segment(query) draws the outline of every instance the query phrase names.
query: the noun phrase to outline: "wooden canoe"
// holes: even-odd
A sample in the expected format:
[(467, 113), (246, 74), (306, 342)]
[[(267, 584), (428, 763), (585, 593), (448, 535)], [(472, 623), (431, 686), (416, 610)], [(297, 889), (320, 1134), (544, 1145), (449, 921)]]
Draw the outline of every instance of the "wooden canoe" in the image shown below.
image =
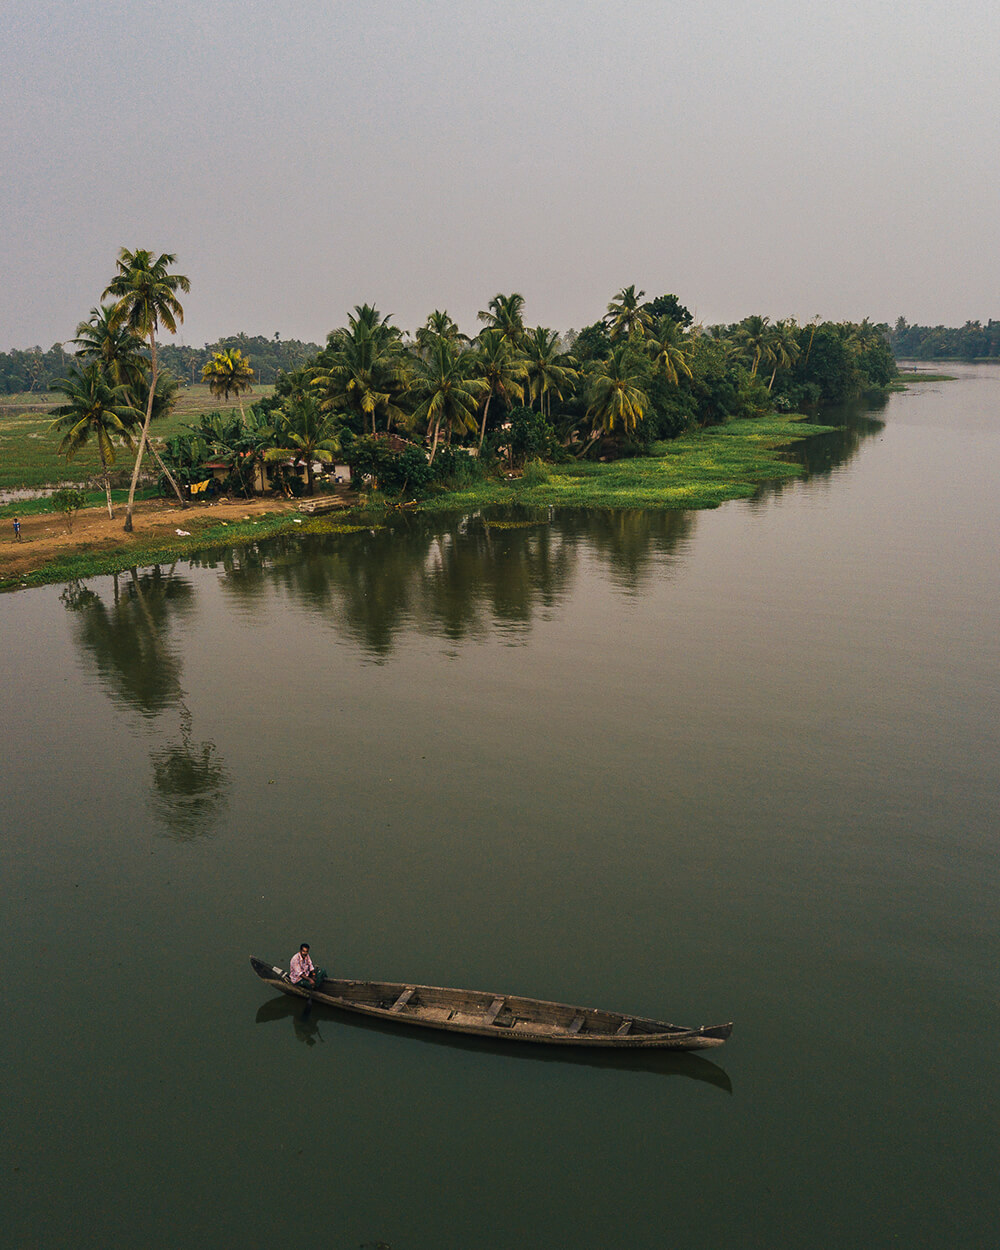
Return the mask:
[(721, 1046), (730, 1035), (733, 1024), (687, 1028), (643, 1017), (517, 996), (412, 984), (327, 978), (314, 990), (292, 983), (283, 969), (251, 957), (252, 969), (265, 983), (282, 992), (386, 1021), (482, 1037), (573, 1046), (636, 1049), (669, 1048), (683, 1051)]

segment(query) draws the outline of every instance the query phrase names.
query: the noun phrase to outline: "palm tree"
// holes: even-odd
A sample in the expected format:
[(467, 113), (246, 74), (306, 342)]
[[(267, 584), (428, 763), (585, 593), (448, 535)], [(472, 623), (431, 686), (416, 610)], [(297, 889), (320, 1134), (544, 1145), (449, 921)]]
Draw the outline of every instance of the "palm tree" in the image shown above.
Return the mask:
[(776, 375), (779, 369), (786, 369), (791, 367), (799, 356), (798, 329), (793, 319), (787, 319), (778, 322), (774, 327), (770, 343), (771, 354), (774, 366), (768, 386), (768, 392), (772, 390)]
[(478, 449), (481, 455), (490, 405), (493, 398), (498, 398), (510, 409), (512, 400), (523, 402), (527, 372), (523, 360), (516, 355), (500, 329), (483, 329), (479, 336), (476, 363), (478, 372), (487, 385), (480, 425)]
[(438, 338), (445, 338), (454, 348), (468, 342), (468, 337), (461, 332), (458, 326), (446, 311), (434, 310), (427, 318), (424, 324), (417, 330), (415, 338), (417, 349), (422, 353), (426, 354)]
[(114, 386), (125, 386), (133, 395), (147, 368), (147, 363), (143, 355), (144, 342), (125, 325), (113, 323), (113, 305), (103, 305), (91, 309), (89, 321), (78, 323), (77, 337), (72, 341), (78, 345), (75, 354), (80, 359), (98, 362), (105, 374)]
[(488, 384), (483, 377), (477, 375), (478, 363), (474, 352), (457, 352), (445, 339), (439, 339), (433, 346), (427, 360), (418, 360), (411, 390), (418, 403), (415, 416), (426, 423), (428, 432), (433, 431), (430, 464), (435, 458), (442, 424), (450, 431), (476, 431), (476, 415), (480, 401), (488, 389)]
[(608, 305), (605, 321), (608, 325), (610, 338), (615, 341), (623, 337), (643, 337), (650, 327), (652, 320), (650, 313), (640, 304), (646, 292), (637, 291), (634, 284), (622, 289)]
[(571, 358), (563, 356), (560, 352), (558, 334), (546, 328), (538, 327), (527, 334), (524, 346), (525, 356), (525, 367), (528, 379), (529, 394), (532, 400), (538, 398), (539, 412), (545, 415), (547, 408), (550, 412), (552, 393), (561, 401), (565, 392), (578, 375), (569, 362)]
[(761, 360), (769, 361), (772, 359), (771, 334), (769, 319), (755, 314), (744, 319), (737, 328), (736, 336), (737, 340), (751, 356), (750, 378), (756, 377)]
[(486, 324), (487, 328), (499, 330), (504, 338), (512, 348), (517, 349), (522, 345), (525, 334), (523, 314), (525, 300), (522, 294), (515, 292), (509, 295), (498, 294), (489, 301), (487, 310), (481, 310), (478, 314), (478, 319)]
[(119, 441), (130, 449), (134, 449), (129, 429), (141, 420), (142, 413), (131, 404), (125, 386), (111, 384), (96, 362), (81, 370), (71, 370), (70, 375), (51, 384), (50, 389), (63, 395), (67, 402), (54, 409), (56, 419), (49, 428), (54, 431), (66, 431), (57, 451), (69, 460), (94, 437), (98, 447), (109, 518), (113, 518), (109, 469), (116, 461), (115, 440)]
[(349, 326), (333, 332), (329, 337), (327, 349), (320, 356), (322, 363), (309, 371), (309, 380), (323, 412), (347, 409), (354, 413), (363, 431), (370, 420), (372, 434), (376, 433), (376, 419), (379, 412), (384, 412), (387, 430), (393, 421), (405, 422), (406, 414), (399, 405), (408, 380), (407, 363), (398, 329), (388, 325), (389, 317), (382, 317), (373, 306), (363, 305), (355, 307), (356, 315), (349, 317)]
[(264, 453), (264, 459), (271, 461), (292, 458), (295, 464), (305, 462), (308, 494), (313, 496), (315, 476), (313, 466), (314, 460), (329, 464), (340, 449), (338, 419), (332, 415), (323, 411), (313, 395), (298, 393), (291, 396), (279, 416), (274, 438), (281, 445), (272, 447)]
[(187, 462), (186, 467), (196, 467), (211, 455), (222, 457), (229, 463), (231, 474), (235, 476), (243, 495), (253, 494), (256, 469), (266, 457), (266, 452), (274, 446), (275, 432), (267, 419), (251, 409), (249, 416), (242, 420), (233, 414), (224, 415), (218, 412), (202, 416), (199, 425), (185, 427), (192, 432), (186, 439), (174, 441), (175, 460), (177, 453)]
[(242, 351), (237, 347), (213, 353), (212, 359), (202, 369), (203, 380), (208, 382), (211, 394), (227, 401), (232, 393), (236, 396), (239, 404), (241, 416), (245, 419), (242, 397), (243, 392), (252, 390), (255, 377), (249, 358), (243, 356)]
[(659, 369), (673, 386), (679, 385), (679, 375), (692, 376), (687, 357), (691, 349), (691, 342), (676, 321), (667, 316), (659, 320), (650, 335), (647, 347), (655, 368)]
[[(145, 343), (124, 325), (114, 323), (114, 307), (109, 304), (91, 309), (89, 321), (79, 323), (74, 341), (79, 346), (75, 354), (78, 358), (96, 362), (113, 385), (125, 387), (127, 403), (144, 408), (149, 393), (145, 386), (149, 363), (143, 353)], [(161, 457), (155, 443), (150, 439), (149, 448), (183, 508), (187, 508), (187, 503), (173, 475)], [(162, 402), (164, 395), (164, 381), (168, 375), (164, 375), (155, 394), (152, 420), (164, 414), (166, 409)], [(136, 424), (143, 418), (140, 411)], [(177, 391), (174, 384), (171, 395)]]
[(156, 332), (161, 324), (172, 334), (176, 332), (177, 322), (183, 322), (183, 309), (177, 298), (177, 291), (189, 292), (190, 284), (186, 276), (169, 273), (169, 267), (177, 262), (174, 254), (162, 254), (156, 258), (147, 250), (130, 251), (122, 247), (117, 263), (118, 272), (104, 292), (104, 296), (114, 296), (116, 300), (110, 321), (114, 327), (125, 326), (137, 337), (148, 338), (151, 358), (151, 375), (146, 411), (132, 475), (126, 513), (125, 532), (133, 532), (132, 514), (135, 492), (147, 439), (158, 375)]
[(639, 360), (625, 343), (614, 348), (609, 359), (596, 362), (591, 377), (591, 402), (587, 411), (594, 423), (595, 432), (591, 442), (601, 431), (612, 434), (618, 426), (627, 435), (644, 419), (650, 401), (640, 384), (644, 380)]

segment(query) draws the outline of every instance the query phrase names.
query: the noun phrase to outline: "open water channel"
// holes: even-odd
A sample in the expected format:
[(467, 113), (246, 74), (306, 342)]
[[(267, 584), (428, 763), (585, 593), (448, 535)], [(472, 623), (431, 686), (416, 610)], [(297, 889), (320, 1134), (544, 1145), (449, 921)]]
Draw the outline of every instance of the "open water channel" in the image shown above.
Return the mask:
[[(957, 366), (958, 382), (922, 384), (875, 409), (843, 411), (844, 429), (806, 444), (809, 478), (714, 511), (410, 519), (391, 529), (288, 539), (81, 584), (2, 597), (2, 896), (3, 1248), (389, 1246), (396, 1250), (537, 1247), (986, 1247), (997, 1241), (998, 781), (1000, 773), (1000, 369)], [(378, 1028), (272, 995), (250, 972), (250, 953), (285, 964), (301, 940), (342, 975), (461, 985), (624, 1009), (688, 1024), (736, 1021), (731, 1042), (702, 1056), (590, 1058)]]

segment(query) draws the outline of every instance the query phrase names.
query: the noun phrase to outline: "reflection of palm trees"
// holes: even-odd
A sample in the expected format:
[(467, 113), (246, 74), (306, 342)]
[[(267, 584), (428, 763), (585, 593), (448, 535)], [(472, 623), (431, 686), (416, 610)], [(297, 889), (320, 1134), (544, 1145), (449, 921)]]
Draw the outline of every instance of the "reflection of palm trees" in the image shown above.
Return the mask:
[(202, 560), (225, 567), (224, 589), (245, 607), (274, 585), (311, 612), (319, 614), (378, 661), (390, 656), (401, 633), (412, 629), (456, 641), (485, 634), (497, 624), (529, 627), (536, 612), (557, 603), (566, 593), (575, 570), (579, 543), (588, 544), (607, 565), (616, 584), (633, 591), (691, 534), (695, 514), (677, 511), (613, 511), (512, 509), (505, 513), (476, 514), (446, 521), (401, 516), (391, 527), (348, 534), (283, 536), (242, 552), (230, 550)]
[(156, 715), (181, 698), (179, 658), (165, 645), (165, 633), (174, 618), (190, 612), (193, 592), (188, 582), (166, 574), (158, 566), (141, 574), (133, 568), (122, 585), (121, 575), (114, 575), (112, 603), (107, 605), (96, 592), (81, 583), (71, 583), (61, 596), (64, 603), (78, 614), (78, 641), (93, 658), (108, 696), (148, 715)]
[(191, 739), (191, 715), (186, 706), (181, 705), (181, 737), (151, 751), (150, 756), (153, 769), (153, 809), (175, 837), (186, 840), (210, 833), (215, 820), (225, 806), (228, 779), (224, 763), (217, 757), (215, 744), (208, 741), (192, 744)]
[(696, 514), (690, 511), (678, 510), (575, 510), (561, 515), (560, 523), (567, 535), (587, 543), (605, 564), (614, 584), (630, 592), (638, 591), (658, 567), (662, 571), (664, 558), (673, 556), (690, 538), (694, 529)]
[(180, 682), (181, 662), (166, 640), (172, 623), (192, 609), (193, 589), (187, 581), (162, 572), (159, 566), (141, 574), (133, 568), (123, 586), (118, 574), (114, 576), (112, 601), (109, 605), (95, 591), (79, 582), (70, 583), (60, 598), (76, 614), (78, 641), (94, 662), (108, 697), (140, 712), (150, 721), (174, 706), (180, 710), (180, 737), (151, 750), (154, 810), (173, 835), (186, 838), (207, 834), (224, 805), (228, 782), (226, 771), (212, 742), (191, 743), (192, 720)]

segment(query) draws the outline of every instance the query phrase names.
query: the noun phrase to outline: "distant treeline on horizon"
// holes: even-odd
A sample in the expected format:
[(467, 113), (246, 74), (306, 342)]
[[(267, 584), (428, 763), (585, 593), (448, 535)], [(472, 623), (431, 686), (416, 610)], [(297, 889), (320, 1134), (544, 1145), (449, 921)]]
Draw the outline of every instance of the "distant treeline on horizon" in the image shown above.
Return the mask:
[(1000, 359), (1000, 320), (990, 319), (985, 326), (979, 321), (968, 321), (960, 328), (951, 328), (940, 325), (932, 327), (907, 324), (905, 317), (899, 317), (888, 335), (890, 346), (896, 359), (956, 359), (970, 361)]
[[(237, 348), (251, 358), (256, 380), (261, 385), (274, 384), (282, 373), (291, 373), (316, 356), (322, 349), (318, 343), (248, 334), (241, 332), (199, 347), (183, 346), (168, 342), (161, 344), (159, 350), (161, 365), (185, 385), (200, 382), (203, 368), (216, 352)], [(1000, 360), (1000, 320), (968, 321), (961, 327), (910, 325), (902, 315), (891, 328), (883, 327), (895, 359), (947, 360)], [(74, 352), (72, 341), (54, 343), (47, 351), (39, 346), (0, 353), (0, 394), (32, 393), (45, 395), (52, 381), (64, 376)]]
[[(282, 373), (291, 373), (322, 350), (316, 343), (248, 335), (242, 332), (199, 348), (166, 342), (158, 345), (159, 364), (184, 385), (202, 381), (202, 370), (215, 353), (236, 348), (251, 358), (256, 381), (261, 385), (273, 384)], [(69, 365), (76, 357), (73, 341), (56, 342), (46, 351), (37, 347), (0, 354), (0, 394), (33, 393), (45, 395), (52, 380), (65, 376)]]

